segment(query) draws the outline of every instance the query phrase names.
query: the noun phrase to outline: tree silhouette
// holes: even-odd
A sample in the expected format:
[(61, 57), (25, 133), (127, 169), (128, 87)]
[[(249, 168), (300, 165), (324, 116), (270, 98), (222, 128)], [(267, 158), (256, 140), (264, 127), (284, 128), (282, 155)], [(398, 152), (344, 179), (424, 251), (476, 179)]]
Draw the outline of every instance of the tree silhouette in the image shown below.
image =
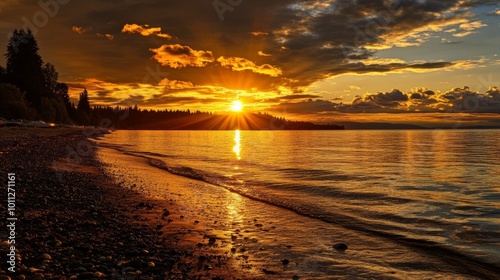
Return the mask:
[(79, 98), (79, 102), (77, 108), (78, 111), (81, 111), (85, 113), (89, 116), (90, 114), (91, 109), (88, 96), (88, 93), (86, 89), (84, 89), (84, 91), (80, 94)]
[(7, 62), (6, 69), (6, 81), (18, 87), (20, 91), (26, 93), (26, 99), (30, 102), (41, 112), (41, 100), (43, 88), (42, 83), (42, 69), (43, 61), (41, 57), (38, 53), (39, 48), (36, 40), (30, 30), (27, 31), (23, 30), (14, 30), (13, 34), (10, 39), (7, 48), (6, 58)]
[(5, 81), (5, 73), (6, 75), (5, 70), (1, 65), (0, 68), (0, 83), (4, 83)]
[(43, 95), (47, 97), (54, 97), (57, 89), (58, 79), (58, 73), (55, 68), (51, 63), (46, 63), (42, 68), (42, 81), (43, 85), (42, 85), (44, 90)]
[(57, 83), (56, 85), (55, 94), (56, 98), (60, 98), (65, 106), (68, 113), (75, 109), (72, 104), (70, 99), (69, 92), (68, 94), (69, 90), (68, 85), (64, 83)]

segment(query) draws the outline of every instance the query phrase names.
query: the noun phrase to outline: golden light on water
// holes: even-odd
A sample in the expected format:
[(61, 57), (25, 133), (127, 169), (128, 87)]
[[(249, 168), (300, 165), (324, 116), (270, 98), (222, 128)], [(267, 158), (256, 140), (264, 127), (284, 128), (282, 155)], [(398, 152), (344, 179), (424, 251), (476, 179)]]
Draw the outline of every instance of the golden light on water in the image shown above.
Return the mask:
[(232, 102), (231, 110), (235, 112), (239, 112), (242, 111), (243, 107), (243, 105), (240, 100), (236, 100)]
[(235, 154), (237, 159), (240, 160), (241, 158), (240, 149), (240, 130), (235, 130), (235, 135), (234, 139), (235, 145), (233, 147), (233, 151)]

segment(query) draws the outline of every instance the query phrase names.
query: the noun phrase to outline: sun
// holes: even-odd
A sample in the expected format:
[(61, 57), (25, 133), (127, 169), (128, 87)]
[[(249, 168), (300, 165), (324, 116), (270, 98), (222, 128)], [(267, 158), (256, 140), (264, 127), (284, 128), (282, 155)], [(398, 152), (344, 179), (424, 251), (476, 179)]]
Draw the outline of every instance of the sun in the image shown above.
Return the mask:
[(236, 100), (232, 102), (231, 110), (235, 112), (239, 112), (242, 111), (243, 107), (243, 105), (240, 100)]

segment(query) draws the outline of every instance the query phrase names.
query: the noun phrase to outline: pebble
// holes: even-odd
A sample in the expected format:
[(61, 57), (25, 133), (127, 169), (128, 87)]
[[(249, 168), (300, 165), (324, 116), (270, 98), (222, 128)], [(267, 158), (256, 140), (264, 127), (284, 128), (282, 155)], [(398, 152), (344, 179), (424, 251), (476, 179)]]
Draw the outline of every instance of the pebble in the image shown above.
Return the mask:
[(170, 215), (170, 213), (168, 209), (164, 209), (164, 211), (162, 215), (162, 217), (166, 217)]
[(343, 243), (337, 243), (333, 245), (333, 249), (334, 248), (337, 250), (343, 251), (348, 249), (348, 248), (347, 244)]
[(94, 273), (92, 272), (84, 272), (80, 274), (77, 279), (91, 279), (96, 278)]
[(292, 280), (299, 280), (299, 276), (295, 275), (293, 277), (292, 275)]
[(288, 265), (289, 264), (289, 260), (288, 259), (284, 259), (280, 262), (284, 265)]

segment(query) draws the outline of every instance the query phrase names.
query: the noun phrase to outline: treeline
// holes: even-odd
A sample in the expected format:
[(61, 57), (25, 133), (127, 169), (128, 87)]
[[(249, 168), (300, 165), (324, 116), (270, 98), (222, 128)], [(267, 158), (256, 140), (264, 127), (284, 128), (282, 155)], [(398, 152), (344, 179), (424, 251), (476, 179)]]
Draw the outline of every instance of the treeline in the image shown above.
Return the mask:
[(88, 95), (86, 91), (82, 92), (79, 104), (75, 106), (70, 99), (67, 84), (59, 82), (59, 75), (52, 63), (45, 63), (39, 53), (39, 47), (37, 41), (30, 30), (14, 30), (7, 45), (6, 62), (6, 68), (0, 66), (0, 116), (9, 119), (43, 120), (47, 122), (90, 124), (90, 105), (88, 101)]
[(137, 105), (133, 107), (105, 107), (95, 106), (92, 110), (93, 117), (92, 125), (99, 126), (104, 126), (103, 119), (111, 123), (114, 128), (121, 129), (128, 129), (169, 130), (233, 130), (237, 129), (248, 130), (341, 130), (345, 127), (333, 124), (325, 124), (321, 125), (308, 122), (298, 121), (290, 121), (283, 118), (275, 117), (267, 113), (238, 113), (218, 114), (196, 111), (197, 112), (174, 110), (141, 110)]

